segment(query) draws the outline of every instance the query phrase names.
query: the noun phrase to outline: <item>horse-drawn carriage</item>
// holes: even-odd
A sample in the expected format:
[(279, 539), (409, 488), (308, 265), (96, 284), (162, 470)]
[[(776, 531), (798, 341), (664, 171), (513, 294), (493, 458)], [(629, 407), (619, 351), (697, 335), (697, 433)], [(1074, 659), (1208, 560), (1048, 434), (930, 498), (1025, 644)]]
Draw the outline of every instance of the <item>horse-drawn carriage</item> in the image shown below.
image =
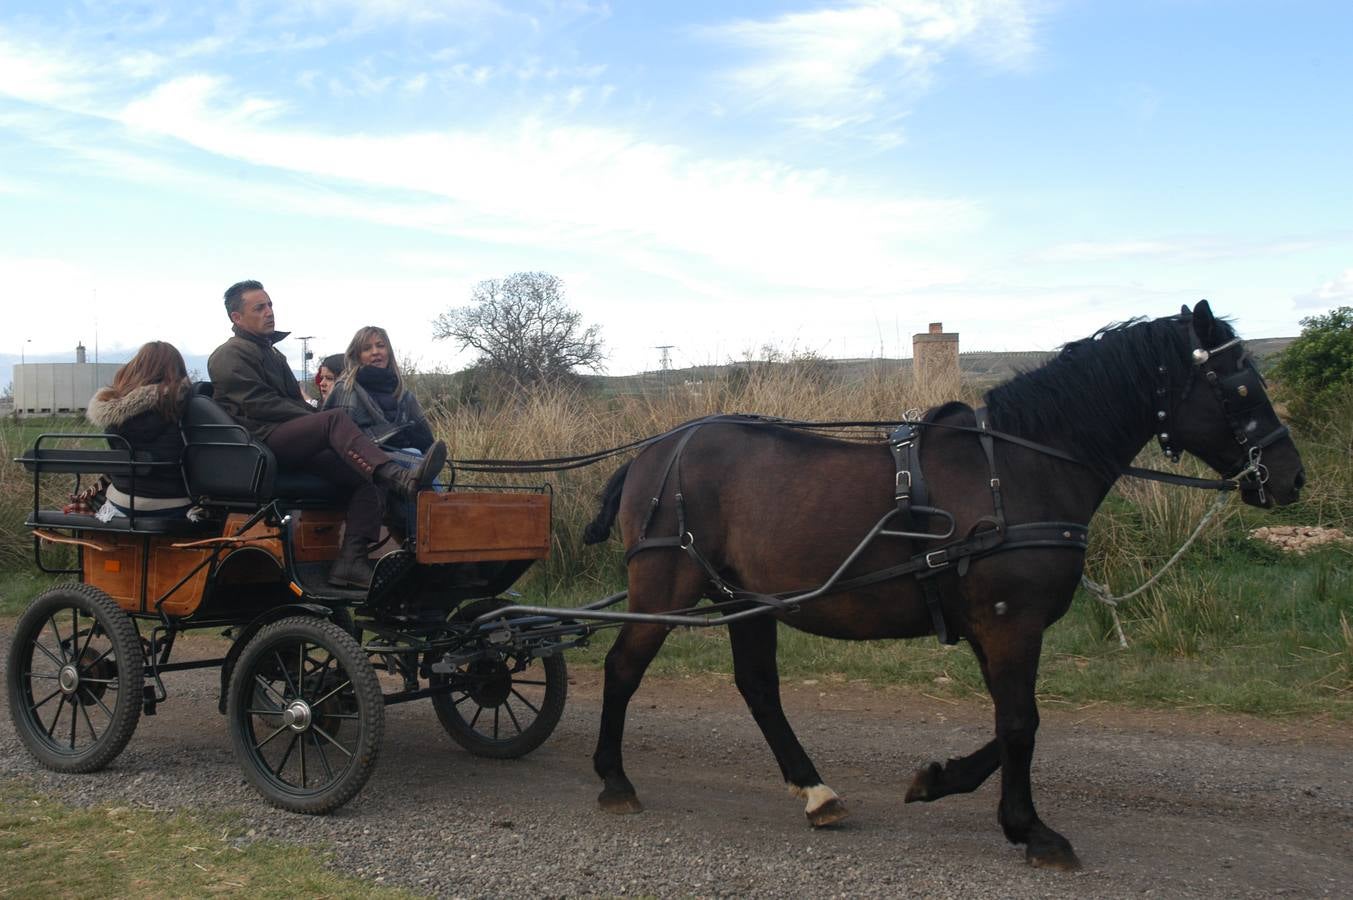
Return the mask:
[[(603, 541), (617, 522), (627, 551), (629, 590), (572, 610), (510, 605), (498, 598), (549, 546), (549, 492), (470, 491), (419, 494), (417, 537), (381, 557), (369, 592), (325, 588), (321, 575), (338, 550), (336, 501), (324, 483), (277, 473), (270, 454), (203, 396), (191, 400), (183, 471), (193, 498), (216, 514), (206, 525), (133, 519), (119, 525), (42, 510), (34, 493), (34, 540), (77, 546), (81, 584), (52, 589), (20, 618), (8, 670), (11, 709), (24, 742), (44, 764), (65, 771), (90, 771), (108, 763), (126, 744), (142, 708), (151, 713), (164, 695), (160, 674), (179, 667), (221, 665), (223, 706), (244, 771), (270, 802), (291, 810), (322, 813), (350, 799), (369, 776), (379, 744), (383, 704), (430, 696), (448, 733), (473, 752), (503, 758), (527, 753), (547, 737), (561, 715), (566, 683), (561, 651), (586, 639), (594, 627), (623, 626), (607, 658), (595, 770), (603, 783), (600, 805), (616, 813), (642, 809), (621, 761), (627, 707), (651, 661), (674, 626), (727, 626), (736, 682), (788, 783), (815, 827), (840, 820), (846, 807), (820, 776), (781, 709), (775, 655), (777, 623), (845, 640), (936, 635), (970, 643), (995, 704), (995, 736), (972, 753), (918, 769), (905, 797), (922, 802), (973, 790), (1001, 770), (1001, 830), (1037, 865), (1076, 867), (1071, 843), (1043, 822), (1034, 809), (1030, 770), (1039, 718), (1034, 693), (1043, 632), (1067, 611), (1081, 575), (1093, 514), (1120, 474), (1238, 492), (1247, 503), (1263, 507), (1295, 501), (1306, 479), (1299, 454), (1268, 400), (1260, 374), (1231, 327), (1203, 302), (1179, 315), (1112, 326), (1065, 347), (1055, 360), (990, 391), (981, 411), (953, 402), (897, 426), (887, 441), (845, 441), (813, 432), (815, 427), (886, 423), (791, 423), (741, 416), (712, 416), (608, 452), (535, 461), (469, 461), (461, 470), (540, 472), (583, 465), (628, 449), (640, 452), (612, 476), (586, 539)], [(91, 473), (144, 466), (125, 450), (51, 451), (41, 443), (22, 461), (36, 472)], [(170, 663), (175, 636), (191, 629), (224, 627), (235, 640), (223, 659)], [(1224, 478), (1201, 479), (1132, 468), (1134, 457), (1154, 438), (1168, 457), (1191, 452)], [(401, 690), (383, 694), (372, 661), (402, 680)], [(629, 611), (606, 609), (628, 597)]]
[[(8, 662), (9, 703), (19, 738), (42, 764), (62, 772), (90, 772), (108, 765), (128, 743), (141, 714), (153, 714), (168, 694), (163, 675), (183, 669), (220, 666), (220, 701), (241, 766), (253, 785), (274, 805), (298, 812), (328, 812), (354, 797), (374, 770), (382, 738), (385, 705), (427, 697), (450, 736), (473, 754), (504, 758), (527, 754), (549, 736), (561, 716), (568, 683), (561, 650), (585, 638), (585, 628), (555, 620), (519, 623), (510, 631), (474, 620), (506, 603), (498, 597), (549, 550), (551, 495), (548, 489), (453, 488), (419, 494), (415, 536), (386, 543), (368, 591), (329, 587), (327, 570), (339, 553), (345, 498), (318, 476), (279, 470), (273, 456), (199, 389), (185, 410), (183, 473), (191, 496), (205, 515), (198, 520), (135, 515), (108, 520), (43, 507), (55, 474), (62, 486), (105, 473), (147, 477), (155, 467), (108, 436), (44, 434), (20, 460), (34, 475), (34, 502), (29, 518), (37, 564), (45, 571), (79, 577), (39, 595), (17, 622)], [(173, 652), (179, 636), (194, 631), (223, 632), (233, 640), (222, 657), (176, 661)]]

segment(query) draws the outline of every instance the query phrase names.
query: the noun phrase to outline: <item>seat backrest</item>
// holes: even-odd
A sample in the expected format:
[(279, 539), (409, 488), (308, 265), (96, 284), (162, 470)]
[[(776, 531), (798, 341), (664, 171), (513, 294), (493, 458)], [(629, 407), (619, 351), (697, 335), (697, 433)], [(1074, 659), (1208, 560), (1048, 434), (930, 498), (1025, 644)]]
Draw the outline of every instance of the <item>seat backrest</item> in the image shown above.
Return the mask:
[(190, 494), (196, 501), (204, 504), (256, 506), (271, 499), (278, 465), (270, 449), (252, 438), (248, 431), (211, 399), (211, 386), (208, 382), (195, 385), (183, 418), (184, 451), (183, 462), (185, 480)]

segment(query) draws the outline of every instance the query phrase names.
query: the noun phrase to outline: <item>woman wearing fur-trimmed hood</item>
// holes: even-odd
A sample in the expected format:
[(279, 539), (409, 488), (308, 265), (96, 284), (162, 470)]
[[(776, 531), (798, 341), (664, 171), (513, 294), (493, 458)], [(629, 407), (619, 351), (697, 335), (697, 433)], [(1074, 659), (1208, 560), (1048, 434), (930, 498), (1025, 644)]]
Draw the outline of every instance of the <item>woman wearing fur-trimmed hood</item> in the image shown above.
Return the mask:
[[(187, 401), (189, 386), (184, 362), (178, 350), (168, 342), (152, 341), (142, 346), (135, 356), (118, 371), (111, 385), (101, 389), (91, 400), (85, 416), (107, 433), (121, 437), (130, 445), (135, 459), (174, 464), (155, 467), (136, 476), (121, 473), (111, 475), (107, 497), (123, 514), (166, 515), (182, 513), (191, 505), (179, 466), (184, 446), (179, 424)], [(121, 442), (113, 441), (113, 447), (125, 446)]]

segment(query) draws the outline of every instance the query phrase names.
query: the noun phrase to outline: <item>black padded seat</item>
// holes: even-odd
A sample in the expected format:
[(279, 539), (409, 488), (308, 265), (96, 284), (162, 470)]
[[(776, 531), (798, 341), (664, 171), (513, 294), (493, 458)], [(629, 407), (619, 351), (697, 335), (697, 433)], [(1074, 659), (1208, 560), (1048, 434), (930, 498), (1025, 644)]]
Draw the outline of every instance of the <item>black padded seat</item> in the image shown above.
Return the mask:
[(137, 517), (134, 521), (126, 517), (117, 517), (107, 522), (101, 521), (92, 515), (70, 514), (55, 510), (39, 510), (29, 516), (26, 527), (45, 527), (91, 531), (186, 536), (211, 535), (220, 532), (220, 521), (194, 522), (182, 516), (166, 517)]
[(274, 454), (266, 445), (258, 441), (213, 400), (211, 383), (202, 382), (195, 385), (184, 416), (184, 472), (190, 495), (203, 505), (254, 508), (276, 499), (286, 508), (327, 507), (345, 504), (347, 495), (344, 489), (310, 472), (295, 470), (280, 470)]

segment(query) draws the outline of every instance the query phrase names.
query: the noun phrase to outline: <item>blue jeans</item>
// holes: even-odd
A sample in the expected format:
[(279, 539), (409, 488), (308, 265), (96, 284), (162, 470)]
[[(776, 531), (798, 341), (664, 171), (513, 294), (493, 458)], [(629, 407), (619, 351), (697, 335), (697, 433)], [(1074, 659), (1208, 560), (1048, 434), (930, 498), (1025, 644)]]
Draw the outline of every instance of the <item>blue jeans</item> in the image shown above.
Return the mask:
[[(405, 469), (414, 470), (421, 462), (424, 454), (415, 448), (394, 448), (382, 446), (383, 450), (389, 455), (391, 460)], [(404, 508), (400, 511), (407, 536), (412, 539), (416, 536), (417, 504), (412, 500), (401, 504)], [(440, 483), (435, 483), (432, 489), (439, 493), (447, 490), (446, 486)]]

